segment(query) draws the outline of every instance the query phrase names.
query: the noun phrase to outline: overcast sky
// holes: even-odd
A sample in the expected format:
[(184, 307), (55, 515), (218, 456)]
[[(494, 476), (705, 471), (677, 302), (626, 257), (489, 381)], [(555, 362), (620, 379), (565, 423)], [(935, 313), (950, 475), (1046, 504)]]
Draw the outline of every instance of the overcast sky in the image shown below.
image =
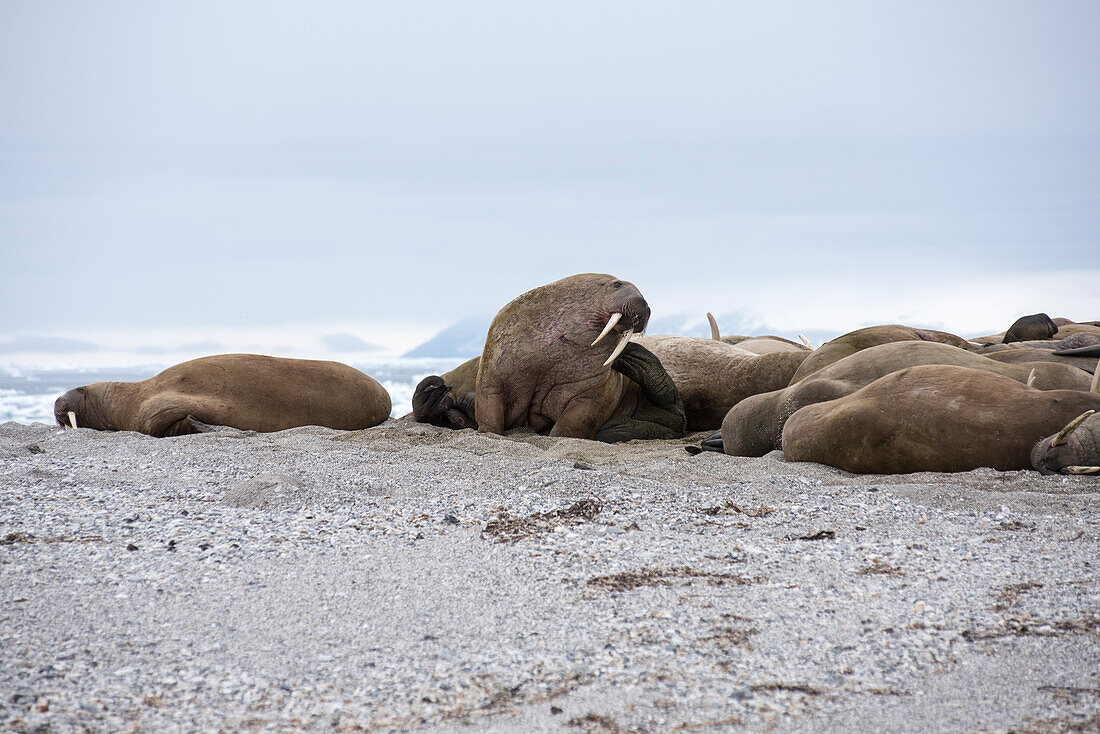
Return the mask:
[(368, 339), (395, 329), (431, 330), (473, 313), (491, 312), (528, 288), (577, 272), (609, 272), (637, 283), (657, 313), (745, 310), (781, 327), (828, 328), (904, 319), (967, 332), (1040, 310), (1084, 320), (1100, 317), (1100, 10), (1099, 2), (768, 2), (338, 3), (142, 2), (130, 3), (0, 2), (0, 335), (142, 329), (347, 325)]

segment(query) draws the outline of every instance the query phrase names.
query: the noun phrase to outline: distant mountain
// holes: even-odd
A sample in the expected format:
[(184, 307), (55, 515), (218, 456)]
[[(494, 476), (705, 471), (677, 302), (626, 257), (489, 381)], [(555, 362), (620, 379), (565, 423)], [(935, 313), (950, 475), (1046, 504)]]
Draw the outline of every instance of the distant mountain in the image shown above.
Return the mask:
[[(710, 337), (710, 328), (705, 313), (681, 313), (651, 318), (646, 334), (671, 334), (687, 336)], [(715, 315), (722, 335), (754, 335), (777, 332), (772, 331), (757, 318), (737, 311)]]
[(0, 341), (0, 353), (36, 352), (57, 353), (101, 351), (102, 347), (92, 342), (62, 337), (20, 336)]
[(463, 319), (446, 328), (428, 340), (403, 355), (407, 358), (425, 357), (444, 358), (470, 358), (480, 355), (484, 346), (486, 335), (493, 316), (480, 314)]
[(381, 351), (385, 348), (374, 344), (366, 342), (352, 334), (345, 332), (339, 332), (322, 336), (321, 341), (329, 351), (334, 352), (354, 353), (357, 352), (374, 352)]
[[(446, 328), (425, 342), (406, 353), (404, 357), (466, 358), (477, 357), (481, 353), (492, 317), (484, 314), (464, 319)], [(672, 334), (688, 336), (710, 337), (710, 326), (704, 314), (681, 313), (652, 318), (647, 329), (648, 334)], [(797, 333), (770, 327), (755, 317), (738, 312), (715, 315), (722, 335), (756, 335), (773, 334), (797, 341)], [(839, 335), (840, 331), (815, 329), (802, 331), (815, 347)]]

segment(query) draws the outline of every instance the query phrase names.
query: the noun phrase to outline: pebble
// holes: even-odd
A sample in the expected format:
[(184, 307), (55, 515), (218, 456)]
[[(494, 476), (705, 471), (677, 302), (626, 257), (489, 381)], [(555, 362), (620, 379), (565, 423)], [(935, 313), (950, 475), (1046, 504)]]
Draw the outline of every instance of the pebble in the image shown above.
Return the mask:
[[(1100, 484), (1095, 478), (1015, 477), (1007, 490), (999, 472), (859, 478), (819, 466), (790, 464), (775, 453), (757, 460), (685, 452), (681, 441), (617, 447), (536, 436), (510, 440), (390, 423), (357, 435), (312, 428), (249, 437), (214, 433), (170, 439), (5, 424), (1, 426), (0, 501), (0, 590), (0, 728), (8, 730), (237, 730), (247, 726), (278, 731), (455, 729), (460, 720), (479, 731), (553, 730), (595, 713), (624, 730), (705, 729), (704, 723), (737, 719), (747, 728), (926, 731), (1019, 728), (1046, 720), (1068, 729), (1100, 710), (1098, 697), (1053, 695), (1043, 686), (1100, 688), (1100, 643), (1084, 623), (1099, 614)], [(562, 510), (587, 497), (603, 505), (594, 520), (551, 524), (513, 542), (497, 542), (481, 529), (503, 509), (514, 519)], [(711, 516), (699, 510), (728, 505), (775, 508), (758, 518), (730, 509)], [(812, 542), (784, 540), (827, 529), (836, 537)], [(618, 585), (589, 583), (619, 574)]]

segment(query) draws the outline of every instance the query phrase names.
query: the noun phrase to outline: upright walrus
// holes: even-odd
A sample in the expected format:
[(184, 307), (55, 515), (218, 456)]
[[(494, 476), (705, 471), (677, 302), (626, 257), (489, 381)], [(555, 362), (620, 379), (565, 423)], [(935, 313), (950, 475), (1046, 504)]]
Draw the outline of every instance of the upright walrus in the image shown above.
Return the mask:
[(592, 438), (618, 409), (624, 390), (623, 375), (609, 367), (625, 348), (631, 336), (646, 329), (651, 309), (635, 285), (607, 274), (578, 274), (528, 291), (507, 304), (495, 317), (489, 329), (478, 369), (475, 406), (478, 431), (497, 433), (524, 426), (556, 436)]
[(392, 399), (380, 383), (354, 368), (336, 362), (282, 358), (247, 354), (230, 354), (199, 358), (169, 368), (151, 378), (138, 382), (99, 382), (70, 390), (56, 400), (54, 413), (59, 425), (104, 430), (135, 431), (159, 437), (200, 432), (206, 423), (268, 433), (310, 424), (342, 430), (355, 430), (375, 426), (389, 417)]

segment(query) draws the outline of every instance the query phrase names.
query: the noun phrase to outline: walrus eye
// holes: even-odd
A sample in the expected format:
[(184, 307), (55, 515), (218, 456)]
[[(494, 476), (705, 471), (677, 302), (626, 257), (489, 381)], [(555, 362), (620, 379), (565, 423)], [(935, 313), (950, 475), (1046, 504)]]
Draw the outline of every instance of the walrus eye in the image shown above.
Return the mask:
[(616, 281), (612, 284), (614, 288), (621, 288), (623, 284), (621, 281)]

